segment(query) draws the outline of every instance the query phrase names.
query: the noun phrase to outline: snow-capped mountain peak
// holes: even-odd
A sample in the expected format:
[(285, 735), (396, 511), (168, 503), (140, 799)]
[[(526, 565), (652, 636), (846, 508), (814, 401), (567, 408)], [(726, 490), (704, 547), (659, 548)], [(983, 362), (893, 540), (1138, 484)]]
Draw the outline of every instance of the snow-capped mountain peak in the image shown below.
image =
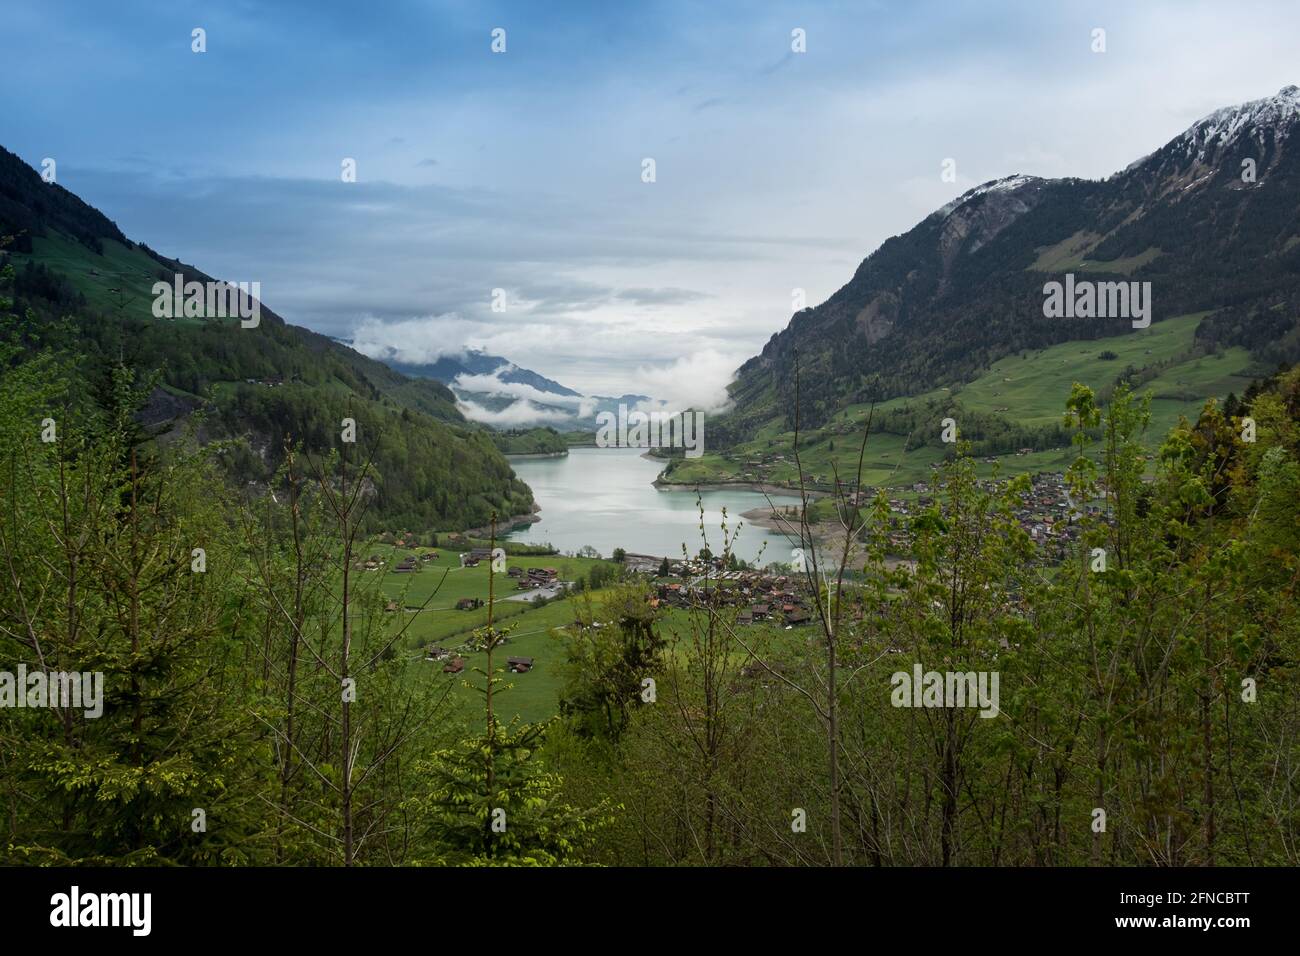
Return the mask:
[(945, 218), (955, 210), (978, 197), (990, 194), (1011, 193), (1028, 185), (1044, 182), (1040, 177), (1023, 174), (1015, 174), (989, 181), (967, 191), (938, 209), (931, 217)]
[(1253, 131), (1256, 137), (1261, 137), (1266, 129), (1274, 130), (1277, 141), (1285, 139), (1295, 121), (1300, 117), (1300, 88), (1291, 84), (1273, 96), (1218, 110), (1198, 122), (1183, 134), (1182, 140), (1198, 145), (1202, 150), (1213, 145), (1221, 147), (1231, 144), (1245, 131)]

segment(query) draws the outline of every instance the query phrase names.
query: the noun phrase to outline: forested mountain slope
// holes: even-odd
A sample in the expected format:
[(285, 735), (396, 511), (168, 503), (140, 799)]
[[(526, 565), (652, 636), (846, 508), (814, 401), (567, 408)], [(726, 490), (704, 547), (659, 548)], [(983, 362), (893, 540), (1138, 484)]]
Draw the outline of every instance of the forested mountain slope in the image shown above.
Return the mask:
[(231, 477), (243, 484), (266, 482), (281, 463), (286, 440), (298, 441), (316, 455), (338, 447), (344, 417), (356, 419), (360, 455), (372, 452), (378, 478), (372, 518), (378, 524), (424, 529), (481, 526), (492, 513), (521, 514), (531, 507), (531, 494), (483, 431), (462, 418), (449, 389), (434, 380), (409, 378), (323, 335), (287, 323), (263, 303), (257, 327), (243, 328), (237, 319), (155, 318), (153, 308), (155, 282), (209, 282), (210, 275), (128, 240), (114, 223), (59, 185), (46, 182), (16, 156), (0, 148), (0, 240), (8, 239), (7, 257), (14, 270), (8, 333), (24, 346), (19, 359), (50, 349), (74, 361), (91, 397), (108, 391), (112, 370), (121, 363), (151, 385), (137, 418), (156, 435), (175, 437), (193, 420), (199, 441), (233, 440), (225, 456)]

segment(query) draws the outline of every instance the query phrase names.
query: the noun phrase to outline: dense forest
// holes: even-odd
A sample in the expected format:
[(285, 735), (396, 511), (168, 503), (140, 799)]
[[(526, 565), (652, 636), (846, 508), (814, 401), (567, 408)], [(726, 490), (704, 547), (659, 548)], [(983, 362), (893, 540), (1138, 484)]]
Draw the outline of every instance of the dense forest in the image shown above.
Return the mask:
[(472, 425), (459, 414), (452, 393), (438, 382), (410, 379), (310, 331), (288, 325), (268, 312), (256, 329), (245, 330), (230, 322), (169, 323), (139, 315), (139, 309), (105, 310), (88, 303), (63, 274), (28, 259), (8, 266), (8, 277), (0, 288), (8, 304), (0, 315), (0, 324), (19, 356), (40, 353), (60, 355), (74, 366), (76, 378), (101, 403), (112, 390), (118, 368), (134, 368), (145, 396), (133, 415), (138, 424), (164, 443), (177, 440), (222, 445), (217, 461), (229, 481), (265, 487), (282, 463), (286, 438), (319, 456), (336, 445), (345, 417), (355, 421), (360, 441), (373, 456), (374, 507), (367, 518), (373, 528), (458, 529), (485, 524), (494, 509), (504, 514), (527, 513), (533, 504), (530, 490), (518, 480), (486, 429)]
[(497, 448), (504, 454), (566, 454), (570, 445), (564, 435), (551, 427), (536, 427), (494, 431), (492, 435), (492, 439)]

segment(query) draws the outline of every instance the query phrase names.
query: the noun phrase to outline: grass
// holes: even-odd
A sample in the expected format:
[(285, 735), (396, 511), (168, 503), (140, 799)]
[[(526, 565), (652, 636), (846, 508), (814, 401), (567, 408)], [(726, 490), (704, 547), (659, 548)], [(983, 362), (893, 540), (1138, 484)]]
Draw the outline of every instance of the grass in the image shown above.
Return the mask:
[(92, 308), (108, 312), (120, 312), (135, 317), (152, 317), (153, 283), (160, 281), (172, 282), (174, 271), (169, 269), (138, 248), (130, 248), (112, 240), (102, 240), (103, 254), (99, 255), (74, 239), (54, 233), (33, 238), (33, 252), (27, 256), (15, 256), (16, 259), (29, 259), (61, 273), (85, 297)]
[[(388, 570), (404, 555), (431, 550), (427, 548), (399, 548), (375, 544), (362, 548), (363, 557), (378, 556), (386, 560), (385, 570), (359, 573), (365, 577), (382, 575), (379, 586), (384, 596), (402, 607), (394, 616), (394, 627), (407, 625), (398, 652), (413, 659), (412, 678), (455, 682), (454, 698), (470, 707), (480, 698), (465, 682), (481, 684), (483, 679), (472, 670), (486, 668), (485, 652), (465, 653), (466, 669), (461, 675), (443, 675), (443, 662), (424, 661), (426, 648), (435, 643), (452, 651), (487, 623), (487, 608), (456, 610), (456, 602), (464, 596), (488, 601), (488, 561), (471, 568), (461, 568), (458, 553), (439, 549), (437, 560), (422, 564), (422, 571), (399, 575)], [(525, 592), (514, 590), (515, 581), (502, 572), (495, 575), (494, 627), (511, 627), (509, 641), (494, 654), (497, 669), (504, 668), (508, 656), (534, 657), (534, 668), (525, 674), (505, 674), (513, 688), (502, 698), (499, 716), (506, 721), (516, 714), (529, 723), (543, 720), (557, 713), (564, 651), (563, 638), (554, 631), (573, 622), (577, 612), (572, 596), (542, 605), (507, 599)], [(512, 556), (507, 556), (507, 566), (557, 568), (562, 581), (585, 577), (600, 560), (557, 556)], [(404, 615), (399, 625), (396, 614)]]
[[(1144, 329), (1095, 340), (1076, 340), (1000, 359), (974, 381), (951, 388), (938, 388), (913, 396), (895, 398), (876, 405), (877, 414), (934, 400), (955, 399), (963, 410), (999, 416), (1031, 428), (1058, 425), (1073, 382), (1085, 383), (1104, 396), (1124, 370), (1151, 368), (1153, 377), (1135, 390), (1151, 396), (1151, 420), (1147, 435), (1150, 446), (1158, 444), (1182, 416), (1194, 421), (1207, 398), (1243, 393), (1252, 378), (1249, 352), (1235, 347), (1213, 355), (1197, 354), (1194, 332), (1206, 312), (1169, 318)], [(780, 418), (763, 425), (754, 439), (729, 451), (727, 455), (711, 454), (675, 465), (671, 478), (673, 482), (765, 481), (778, 484), (796, 484), (798, 475), (792, 455), (793, 433), (782, 429)], [(805, 474), (829, 482), (835, 469), (842, 480), (853, 477), (868, 406), (861, 404), (844, 407), (825, 425), (800, 437), (800, 452)], [(906, 436), (875, 432), (870, 438), (863, 464), (863, 483), (875, 486), (899, 488), (929, 478), (945, 451), (932, 444), (903, 452)], [(997, 469), (1002, 476), (1063, 470), (1073, 458), (1069, 446), (1000, 457)], [(766, 453), (786, 456), (760, 475), (746, 466), (746, 459)], [(981, 460), (977, 471), (987, 477), (994, 466)]]
[(1112, 273), (1130, 275), (1137, 269), (1153, 261), (1163, 253), (1158, 247), (1151, 247), (1136, 255), (1108, 261), (1090, 260), (1085, 256), (1104, 238), (1098, 234), (1080, 231), (1051, 246), (1042, 248), (1036, 261), (1027, 268), (1032, 271), (1059, 273), (1071, 271)]
[[(98, 311), (140, 319), (153, 319), (154, 284), (162, 280), (171, 286), (177, 270), (161, 263), (138, 247), (129, 247), (111, 239), (102, 240), (102, 255), (72, 238), (52, 231), (49, 235), (33, 237), (33, 251), (29, 254), (15, 254), (16, 263), (29, 260), (55, 270), (64, 277), (86, 298), (88, 306)], [(164, 321), (195, 325), (213, 320), (179, 315)]]

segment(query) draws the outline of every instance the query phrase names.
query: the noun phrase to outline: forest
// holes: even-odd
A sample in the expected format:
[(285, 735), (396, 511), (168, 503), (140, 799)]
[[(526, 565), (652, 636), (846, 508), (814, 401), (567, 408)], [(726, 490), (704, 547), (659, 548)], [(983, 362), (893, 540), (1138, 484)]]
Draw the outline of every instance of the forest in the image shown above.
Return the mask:
[[(353, 571), (372, 534), (378, 461), (447, 453), (415, 427), (378, 440), (360, 415), (356, 444), (282, 424), (272, 470), (254, 493), (228, 481), (227, 442), (156, 441), (139, 422), (153, 383), (127, 362), (98, 364), (94, 382), (55, 338), (41, 344), (9, 320), (0, 351), (0, 672), (102, 674), (103, 714), (65, 706), (0, 708), (1, 857), (7, 864), (804, 866), (1294, 865), (1300, 861), (1300, 686), (1296, 589), (1300, 550), (1300, 371), (1285, 371), (1162, 435), (1154, 462), (1146, 461), (1147, 398), (1120, 384), (1104, 405), (1084, 383), (1062, 395), (1061, 433), (1077, 451), (1066, 477), (1075, 500), (1089, 502), (1075, 551), (1063, 564), (1046, 563), (1011, 513), (1027, 479), (978, 481), (969, 444), (941, 466), (933, 502), (909, 522), (907, 563), (884, 551), (892, 521), (883, 493), (865, 507), (841, 502), (843, 552), (818, 548), (802, 574), (814, 600), (814, 626), (791, 630), (744, 627), (718, 594), (728, 583), (705, 575), (704, 595), (681, 614), (656, 608), (646, 581), (616, 574), (571, 597), (573, 622), (553, 634), (564, 646), (564, 685), (557, 714), (535, 724), (509, 719), (508, 627), (489, 618), (479, 634), (487, 663), (458, 677), (476, 691), (468, 703), (403, 652), (404, 619), (386, 612), (376, 580)], [(891, 677), (921, 669), (997, 676), (997, 715), (962, 706), (897, 706)], [(455, 483), (455, 457), (410, 494), (458, 505), (474, 492)], [(292, 390), (268, 389), (243, 414), (276, 425), (292, 416)], [(726, 555), (736, 528), (706, 529), (712, 553)], [(505, 503), (482, 500), (478, 509), (506, 517)]]

